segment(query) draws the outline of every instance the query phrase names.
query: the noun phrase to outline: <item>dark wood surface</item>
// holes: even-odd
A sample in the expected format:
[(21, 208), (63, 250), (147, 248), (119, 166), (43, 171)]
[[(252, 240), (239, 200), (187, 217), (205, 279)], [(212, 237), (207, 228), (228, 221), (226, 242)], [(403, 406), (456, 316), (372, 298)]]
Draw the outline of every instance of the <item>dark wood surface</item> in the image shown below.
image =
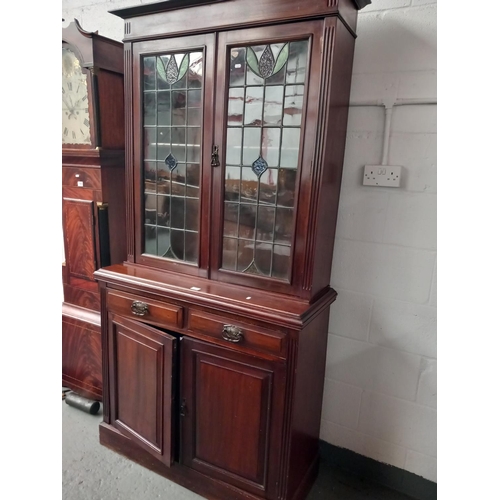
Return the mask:
[[(357, 12), (353, 0), (321, 0), (313, 3), (296, 0), (229, 0), (217, 2), (194, 0), (186, 2), (171, 1), (113, 11), (125, 19), (124, 69), (125, 123), (126, 260), (94, 272), (101, 290), (101, 320), (104, 412), (100, 433), (101, 443), (206, 497), (220, 500), (235, 499), (304, 500), (318, 471), (318, 449), (328, 330), (329, 307), (338, 294), (329, 285), (344, 152)], [(232, 48), (305, 40), (309, 41), (299, 153), (288, 280), (222, 270), (222, 235), (225, 222), (224, 197), (229, 55)], [(194, 49), (204, 51), (203, 82), (199, 246), (199, 262), (190, 264), (144, 254), (143, 143), (143, 57), (180, 53)], [(212, 146), (219, 146), (219, 164), (211, 165)]]
[[(87, 76), (91, 137), (91, 145), (62, 144), (62, 214), (65, 261), (63, 280), (63, 322), (62, 331), (63, 341), (62, 358), (63, 382), (82, 395), (88, 394), (101, 400), (102, 392), (102, 363), (101, 337), (95, 333), (101, 329), (80, 311), (100, 311), (100, 295), (93, 274), (102, 264), (101, 259), (106, 257), (106, 262), (117, 263), (125, 261), (125, 218), (123, 213), (125, 204), (124, 177), (124, 124), (123, 71), (123, 44), (86, 31), (75, 21), (62, 31), (62, 44), (72, 49), (80, 60), (82, 70)], [(78, 321), (68, 319), (65, 313), (72, 306), (80, 312)], [(92, 392), (87, 391), (88, 380), (92, 380)]]
[(78, 394), (91, 399), (102, 400), (101, 340), (100, 314), (79, 307), (66, 304), (63, 308), (62, 323), (62, 358), (63, 386), (68, 387)]
[(108, 340), (110, 350), (116, 353), (116, 357), (111, 358), (109, 366), (111, 377), (110, 421), (115, 427), (169, 467), (173, 460), (173, 414), (170, 404), (172, 400), (174, 360), (177, 340), (173, 337), (144, 325), (111, 314), (108, 324), (109, 332)]
[(285, 379), (284, 363), (264, 361), (258, 358), (236, 354), (228, 350), (184, 337), (182, 341), (181, 362), (182, 369), (180, 401), (184, 406), (181, 428), (181, 463), (198, 471), (253, 493), (276, 499), (279, 470), (281, 432)]
[(110, 11), (126, 20), (126, 27), (124, 41), (158, 38), (168, 36), (177, 36), (190, 33), (238, 28), (267, 24), (274, 24), (314, 18), (332, 15), (339, 16), (355, 36), (357, 16), (357, 7), (353, 0), (318, 0), (307, 2), (300, 0), (256, 0), (249, 2), (238, 0), (232, 0), (205, 2), (195, 8), (191, 5), (197, 2), (191, 1), (185, 2), (186, 8), (181, 7), (177, 1), (177, 8), (168, 8), (173, 6), (172, 1), (160, 2), (155, 5), (142, 5), (137, 7)]

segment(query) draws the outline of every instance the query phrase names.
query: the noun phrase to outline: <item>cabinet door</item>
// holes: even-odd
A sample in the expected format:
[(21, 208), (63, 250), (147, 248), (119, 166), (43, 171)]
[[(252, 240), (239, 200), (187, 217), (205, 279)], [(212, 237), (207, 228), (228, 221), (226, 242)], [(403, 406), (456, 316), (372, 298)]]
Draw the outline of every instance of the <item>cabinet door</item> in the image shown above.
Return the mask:
[(271, 498), (277, 496), (281, 442), (285, 377), (285, 363), (275, 363), (183, 337), (181, 344), (182, 373), (181, 378), (181, 461), (187, 466), (253, 493)]
[(207, 276), (208, 262), (208, 253), (200, 251), (208, 245), (211, 155), (213, 120), (214, 34), (189, 37), (134, 43), (134, 185), (138, 187), (135, 203), (135, 262), (154, 267), (174, 270), (193, 275)]
[(110, 313), (109, 317), (110, 367), (110, 420), (112, 425), (164, 463), (170, 467), (173, 460), (173, 373), (174, 358), (177, 340), (173, 337), (153, 328), (152, 328)]
[(215, 143), (221, 147), (220, 168), (214, 171), (214, 233), (212, 259), (212, 277), (219, 280), (252, 286), (263, 287), (279, 292), (292, 293), (294, 285), (298, 291), (302, 285), (298, 280), (304, 273), (304, 248), (307, 237), (307, 226), (315, 136), (318, 113), (318, 90), (321, 71), (320, 42), (322, 31), (322, 22), (307, 22), (293, 24), (224, 32), (219, 35), (217, 67), (217, 75), (221, 82), (217, 87)]

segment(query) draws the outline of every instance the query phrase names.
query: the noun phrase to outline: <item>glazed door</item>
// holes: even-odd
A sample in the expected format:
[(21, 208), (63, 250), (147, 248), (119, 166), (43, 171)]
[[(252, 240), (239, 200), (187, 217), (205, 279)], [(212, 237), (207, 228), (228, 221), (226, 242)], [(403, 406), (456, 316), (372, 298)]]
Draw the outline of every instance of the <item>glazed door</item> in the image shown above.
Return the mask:
[(253, 493), (271, 498), (276, 498), (281, 450), (281, 441), (285, 384), (285, 365), (238, 353), (184, 337), (181, 342), (181, 462), (187, 466)]
[(168, 466), (172, 465), (174, 455), (173, 424), (173, 391), (174, 358), (177, 341), (174, 337), (155, 329), (110, 313), (109, 317), (110, 377), (110, 423), (126, 436)]
[(314, 149), (314, 134), (317, 118), (319, 80), (321, 71), (319, 46), (322, 33), (322, 22), (308, 22), (219, 33), (218, 45), (217, 73), (218, 79), (214, 144), (221, 146), (220, 167), (214, 171), (214, 231), (211, 276), (218, 280), (269, 289), (277, 292), (294, 293), (293, 287), (301, 285), (295, 277), (304, 275), (304, 248), (307, 238), (307, 217), (310, 201), (310, 180)]
[(134, 140), (134, 186), (139, 187), (134, 194), (135, 212), (135, 259), (137, 263), (199, 276), (208, 276), (208, 252), (204, 252), (209, 240), (210, 173), (213, 120), (214, 62), (214, 34), (138, 43), (134, 44), (134, 84), (133, 88)]

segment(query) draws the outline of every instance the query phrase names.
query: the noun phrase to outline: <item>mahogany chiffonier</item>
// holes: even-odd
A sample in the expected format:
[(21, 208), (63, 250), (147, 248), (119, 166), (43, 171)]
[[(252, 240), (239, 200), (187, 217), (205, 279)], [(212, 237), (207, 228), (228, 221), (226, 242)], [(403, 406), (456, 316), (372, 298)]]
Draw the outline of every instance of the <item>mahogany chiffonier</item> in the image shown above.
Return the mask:
[(124, 57), (127, 260), (101, 269), (94, 274), (100, 285), (103, 359), (103, 421), (100, 426), (100, 443), (210, 499), (304, 499), (316, 477), (329, 312), (337, 293), (329, 285), (345, 143), (357, 13), (367, 3), (350, 0), (172, 0), (112, 11), (125, 20)]

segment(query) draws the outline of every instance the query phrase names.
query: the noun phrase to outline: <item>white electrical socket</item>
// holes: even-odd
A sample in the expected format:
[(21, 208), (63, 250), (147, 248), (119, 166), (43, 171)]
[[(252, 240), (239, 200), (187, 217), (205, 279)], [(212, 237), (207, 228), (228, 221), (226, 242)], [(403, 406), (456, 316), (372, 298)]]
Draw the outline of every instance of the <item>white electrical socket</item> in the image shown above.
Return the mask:
[(363, 181), (363, 185), (369, 186), (392, 187), (400, 187), (401, 175), (401, 166), (373, 165), (367, 165), (364, 170)]

